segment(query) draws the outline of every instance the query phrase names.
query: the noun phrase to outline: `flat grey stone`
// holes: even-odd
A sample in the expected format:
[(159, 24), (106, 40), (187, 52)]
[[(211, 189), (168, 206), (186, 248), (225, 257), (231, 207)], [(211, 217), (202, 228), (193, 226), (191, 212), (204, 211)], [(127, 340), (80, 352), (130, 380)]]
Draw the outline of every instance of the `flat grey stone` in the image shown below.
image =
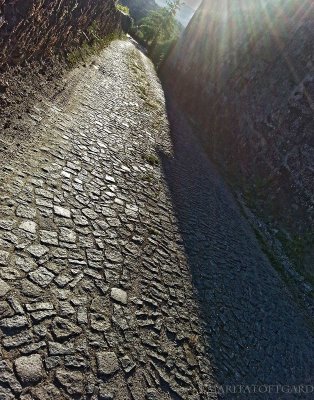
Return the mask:
[(112, 247), (111, 248), (107, 248), (105, 251), (105, 255), (108, 260), (114, 263), (119, 263), (123, 262), (123, 258), (122, 255), (119, 250), (116, 249)]
[(18, 206), (16, 211), (16, 215), (23, 218), (32, 219), (36, 217), (36, 209), (34, 209), (34, 208), (22, 205), (21, 205), (19, 206)]
[(50, 231), (44, 230), (42, 230), (39, 233), (41, 243), (58, 246), (58, 236), (57, 232)]
[(10, 253), (2, 250), (0, 250), (0, 265), (7, 265), (9, 259)]
[(100, 332), (104, 332), (110, 329), (111, 325), (110, 321), (108, 317), (102, 314), (98, 314), (94, 313), (96, 314), (90, 314), (91, 325), (92, 329)]
[(120, 304), (126, 305), (128, 299), (127, 294), (124, 290), (117, 288), (112, 288), (111, 291), (111, 298), (117, 302), (122, 303)]
[(72, 344), (63, 344), (56, 342), (49, 342), (49, 353), (51, 356), (62, 355), (70, 355), (75, 354), (75, 350)]
[(87, 208), (86, 208), (82, 210), (82, 212), (88, 219), (95, 220), (98, 216), (98, 215), (94, 210)]
[(80, 334), (82, 331), (82, 329), (69, 320), (64, 318), (56, 317), (53, 322), (52, 326), (52, 330), (54, 334), (57, 339), (66, 339), (72, 336)]
[[(14, 312), (7, 301), (0, 301), (0, 319), (7, 317), (13, 316), (14, 314)], [(0, 290), (0, 295), (1, 293), (1, 288)], [(0, 296), (1, 298), (1, 294)]]
[(36, 303), (26, 304), (26, 310), (30, 312), (32, 312), (44, 310), (52, 310), (54, 309), (54, 305), (52, 303), (46, 302), (34, 302)]
[(28, 322), (27, 318), (24, 316), (12, 316), (14, 317), (7, 318), (0, 320), (0, 327), (6, 329), (15, 329), (27, 327), (29, 323)]
[(82, 373), (81, 372), (73, 371), (69, 371), (62, 369), (58, 369), (56, 373), (56, 378), (59, 383), (63, 386), (68, 394), (77, 396), (78, 395), (82, 395), (84, 390), (84, 377)]
[(52, 273), (44, 267), (41, 267), (37, 269), (37, 270), (30, 273), (29, 276), (32, 281), (36, 283), (42, 287), (44, 287), (48, 286), (53, 279), (54, 278), (54, 274)]
[(13, 348), (30, 343), (32, 341), (33, 337), (33, 336), (31, 333), (27, 332), (22, 332), (22, 333), (12, 336), (8, 336), (3, 338), (2, 343), (4, 348)]
[(63, 227), (61, 227), (60, 230), (59, 238), (60, 240), (61, 241), (69, 243), (75, 243), (77, 238), (76, 234), (73, 230)]
[(12, 219), (1, 219), (0, 222), (0, 229), (7, 230), (7, 231), (11, 231), (14, 227), (16, 223), (16, 221)]
[(67, 366), (71, 368), (85, 368), (88, 366), (88, 362), (87, 361), (84, 357), (76, 355), (77, 356), (66, 356), (65, 359), (65, 366)]
[(56, 314), (57, 313), (53, 310), (45, 310), (41, 311), (33, 312), (31, 315), (32, 319), (37, 322), (44, 320), (42, 319), (50, 318)]
[(0, 277), (0, 297), (4, 297), (11, 289), (9, 285), (3, 280)]
[(118, 371), (119, 369), (119, 364), (118, 359), (115, 353), (113, 352), (98, 352), (96, 355), (97, 364), (98, 372), (101, 375), (111, 375)]
[(60, 206), (54, 206), (54, 213), (58, 216), (65, 218), (71, 218), (71, 211), (68, 209), (64, 208)]
[(45, 358), (45, 365), (48, 370), (53, 369), (61, 365), (62, 363), (62, 358), (59, 356), (50, 356)]
[(26, 249), (32, 255), (37, 258), (39, 258), (48, 253), (49, 249), (46, 247), (42, 245), (36, 244), (37, 245), (32, 245)]
[(34, 234), (36, 233), (37, 224), (35, 222), (31, 221), (27, 220), (29, 221), (23, 221), (19, 226), (20, 229), (26, 232), (28, 232)]

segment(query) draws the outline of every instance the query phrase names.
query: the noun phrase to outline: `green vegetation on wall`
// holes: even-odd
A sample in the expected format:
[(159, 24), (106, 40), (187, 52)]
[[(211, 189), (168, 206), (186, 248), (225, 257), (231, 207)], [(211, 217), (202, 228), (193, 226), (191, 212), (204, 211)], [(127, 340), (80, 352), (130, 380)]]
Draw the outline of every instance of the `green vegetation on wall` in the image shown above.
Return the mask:
[(105, 36), (101, 36), (100, 31), (98, 24), (95, 21), (89, 28), (86, 35), (86, 39), (81, 46), (68, 54), (67, 55), (67, 59), (70, 66), (74, 66), (80, 62), (86, 62), (88, 58), (95, 54), (97, 54), (111, 43), (112, 41), (121, 37), (121, 32), (114, 32), (110, 34)]
[(123, 5), (119, 3), (116, 3), (116, 8), (123, 13), (127, 15), (130, 15), (130, 11), (128, 7)]

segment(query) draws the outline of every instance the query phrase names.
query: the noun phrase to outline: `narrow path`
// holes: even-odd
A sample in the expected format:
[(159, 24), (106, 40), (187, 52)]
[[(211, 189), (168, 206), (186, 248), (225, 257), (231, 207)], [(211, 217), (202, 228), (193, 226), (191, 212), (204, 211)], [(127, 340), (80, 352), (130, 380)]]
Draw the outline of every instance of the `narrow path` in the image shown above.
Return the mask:
[(112, 44), (93, 65), (79, 72), (80, 79), (71, 84), (69, 99), (49, 105), (47, 112), (36, 108), (32, 116), (37, 137), (37, 144), (3, 166), (0, 172), (1, 197), (0, 222), (0, 399), (46, 400), (57, 399), (124, 399), (147, 400), (211, 398), (207, 385), (212, 381), (202, 339), (200, 324), (188, 266), (170, 199), (155, 149), (171, 152), (163, 93), (151, 64), (130, 42), (117, 41)]
[[(0, 399), (42, 400), (71, 399), (164, 400), (168, 399), (203, 400), (215, 399), (214, 384), (304, 384), (311, 382), (313, 367), (312, 337), (301, 314), (294, 304), (281, 281), (261, 251), (250, 229), (242, 218), (232, 197), (187, 128), (175, 112), (170, 113), (174, 128), (170, 137), (163, 92), (150, 61), (129, 42), (116, 41), (89, 67), (78, 72), (66, 99), (57, 99), (45, 109), (36, 108), (31, 116), (38, 143), (0, 167)], [(274, 399), (303, 398), (295, 395), (263, 395), (252, 398)], [(233, 395), (225, 398), (252, 399), (251, 395)]]

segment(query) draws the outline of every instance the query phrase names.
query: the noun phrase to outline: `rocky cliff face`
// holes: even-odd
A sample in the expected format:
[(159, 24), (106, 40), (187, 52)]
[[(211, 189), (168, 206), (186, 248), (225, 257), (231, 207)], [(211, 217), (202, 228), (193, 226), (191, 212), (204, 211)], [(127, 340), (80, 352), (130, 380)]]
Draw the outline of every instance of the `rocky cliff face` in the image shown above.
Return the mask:
[(49, 58), (52, 54), (64, 53), (81, 44), (86, 38), (88, 28), (95, 22), (102, 34), (106, 35), (120, 28), (120, 13), (116, 10), (114, 0), (0, 0), (0, 67), (3, 72), (8, 66), (21, 65), (23, 62)]
[(184, 34), (168, 59), (162, 73), (167, 89), (174, 94), (197, 128), (198, 133), (211, 155), (230, 176), (237, 181), (256, 206), (270, 215), (292, 234), (309, 232), (314, 221), (314, 117), (314, 74), (313, 53), (314, 31), (314, 3), (310, 0), (282, 0), (261, 2), (226, 0), (204, 0)]

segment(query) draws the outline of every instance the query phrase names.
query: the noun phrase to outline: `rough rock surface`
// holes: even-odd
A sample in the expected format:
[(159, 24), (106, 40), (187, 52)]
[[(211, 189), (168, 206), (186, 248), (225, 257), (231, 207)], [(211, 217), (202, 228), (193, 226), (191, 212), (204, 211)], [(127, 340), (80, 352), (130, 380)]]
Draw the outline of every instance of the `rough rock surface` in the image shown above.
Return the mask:
[[(204, 0), (187, 29), (170, 56), (163, 70), (163, 77), (170, 93), (175, 96), (189, 117), (203, 143), (213, 158), (232, 181), (245, 192), (247, 200), (282, 230), (286, 238), (313, 232), (314, 216), (314, 148), (314, 102), (314, 69), (313, 52), (314, 30), (314, 1), (282, 0), (250, 1)], [(313, 276), (313, 261), (309, 266), (309, 273)]]
[(33, 129), (37, 137), (36, 145), (31, 144), (0, 169), (1, 200), (0, 211), (0, 245), (1, 257), (0, 280), (0, 357), (7, 361), (10, 368), (4, 378), (0, 371), (0, 385), (9, 393), (7, 398), (20, 398), (21, 392), (19, 369), (11, 368), (11, 362), (25, 356), (27, 361), (32, 354), (41, 354), (46, 376), (36, 385), (26, 386), (33, 399), (71, 399), (76, 398), (111, 399), (145, 399), (154, 389), (158, 400), (180, 397), (190, 399), (209, 398), (210, 366), (205, 355), (205, 348), (189, 272), (171, 203), (158, 161), (157, 147), (171, 152), (163, 93), (150, 62), (130, 42), (116, 41), (92, 65), (78, 70), (67, 99), (63, 97), (31, 111), (37, 116)]
[[(2, 264), (0, 270), (0, 397), (7, 399), (65, 399), (166, 400), (172, 399), (205, 400), (217, 398), (214, 385), (218, 382), (223, 384), (264, 382), (297, 384), (309, 382), (313, 368), (312, 336), (301, 313), (258, 246), (253, 234), (243, 220), (232, 197), (184, 126), (178, 126), (171, 143), (162, 90), (151, 63), (128, 41), (116, 41), (88, 68), (78, 70), (79, 78), (66, 99), (56, 99), (33, 113), (38, 117), (33, 129), (38, 137), (36, 146), (31, 145), (0, 168), (0, 246)], [(17, 365), (21, 357), (29, 358), (40, 354), (44, 368), (41, 381), (24, 388), (19, 381)], [(24, 221), (36, 222), (36, 232), (19, 228)]]
[(7, 66), (18, 65), (40, 59), (49, 59), (53, 54), (66, 52), (78, 46), (85, 40), (90, 26), (96, 23), (103, 35), (108, 34), (120, 28), (121, 13), (115, 9), (114, 0), (0, 0), (0, 45), (1, 51), (0, 66), (2, 70)]
[(19, 357), (15, 362), (15, 367), (17, 375), (19, 379), (22, 383), (26, 385), (30, 385), (38, 382), (42, 379), (43, 375), (43, 365), (40, 354), (32, 354), (34, 355)]
[[(68, 68), (68, 55), (84, 43), (92, 43), (96, 35), (101, 37), (120, 33), (122, 25), (126, 26), (129, 18), (116, 10), (114, 0), (0, 0), (0, 129), (1, 133), (0, 142), (0, 152), (5, 151), (7, 157), (21, 150), (22, 140), (30, 140), (29, 132), (36, 118), (31, 112), (32, 106), (35, 102), (39, 108), (42, 102), (48, 97), (53, 97), (64, 90), (65, 84), (64, 70)], [(73, 62), (81, 62), (81, 56), (75, 56)]]

